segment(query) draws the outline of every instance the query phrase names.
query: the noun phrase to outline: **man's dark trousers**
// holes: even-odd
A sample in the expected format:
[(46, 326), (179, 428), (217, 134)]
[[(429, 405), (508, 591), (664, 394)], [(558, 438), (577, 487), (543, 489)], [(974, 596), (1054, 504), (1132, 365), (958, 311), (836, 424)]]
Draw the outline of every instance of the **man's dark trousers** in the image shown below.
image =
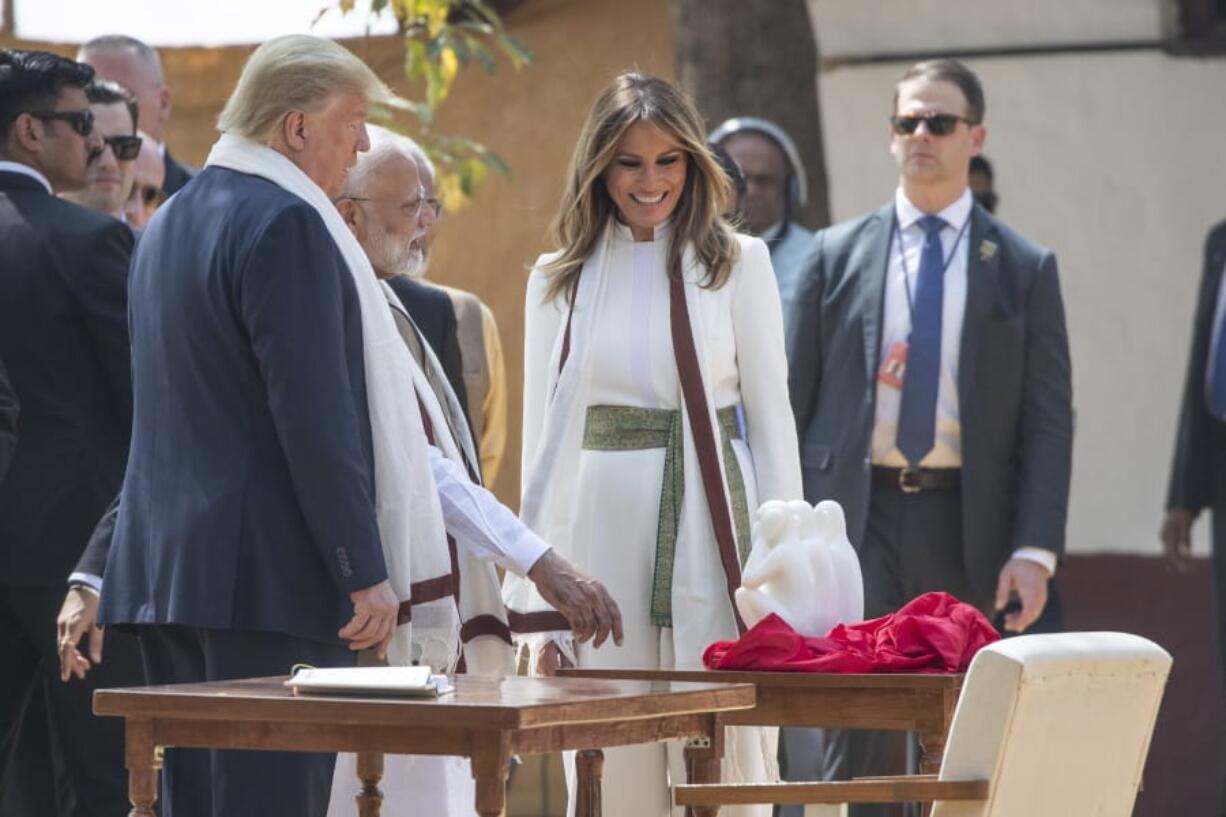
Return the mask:
[[(865, 619), (887, 615), (923, 593), (942, 591), (987, 610), (993, 600), (978, 598), (967, 582), (963, 559), (960, 491), (956, 489), (905, 493), (898, 489), (872, 488), (865, 539), (859, 554), (865, 590)], [(821, 730), (817, 751), (825, 771), (838, 773), (840, 779), (883, 774), (884, 733), (864, 730)], [(786, 761), (790, 737), (801, 741), (796, 748), (804, 756), (812, 756), (814, 735), (781, 729), (781, 753)], [(883, 817), (896, 813), (893, 806), (855, 805), (856, 817)], [(800, 817), (803, 806), (778, 807), (779, 817)]]
[[(119, 720), (98, 718), (91, 713), (94, 689), (143, 684), (136, 642), (118, 633), (107, 633), (103, 662), (91, 669), (84, 680), (72, 679), (65, 684), (60, 678), (54, 622), (66, 591), (62, 588), (0, 585), (0, 649), (7, 660), (0, 662), (0, 699), (8, 704), (0, 710), (0, 757), (14, 773), (6, 781), (23, 792), (27, 806), (45, 806), (53, 782), (60, 815), (91, 815), (119, 817), (128, 813), (127, 774), (117, 761), (123, 755), (123, 726)], [(46, 758), (18, 757), (18, 749), (50, 745), (64, 765), (65, 781), (56, 781)], [(55, 730), (51, 741), (45, 733), (20, 735), (20, 727), (31, 703), (44, 709), (25, 726)], [(12, 806), (12, 792), (5, 792), (3, 802)], [(32, 772), (38, 774), (37, 781), (18, 776)], [(44, 694), (34, 694), (36, 687)]]
[[(252, 814), (267, 817), (324, 817), (327, 810), (336, 754), (190, 749), (167, 749), (163, 763), (161, 817), (223, 817)], [(342, 666), (355, 664), (357, 654), (338, 644), (327, 644), (280, 634), (207, 629), (175, 625), (134, 625), (146, 674), (151, 685), (288, 675), (295, 664), (318, 666)]]

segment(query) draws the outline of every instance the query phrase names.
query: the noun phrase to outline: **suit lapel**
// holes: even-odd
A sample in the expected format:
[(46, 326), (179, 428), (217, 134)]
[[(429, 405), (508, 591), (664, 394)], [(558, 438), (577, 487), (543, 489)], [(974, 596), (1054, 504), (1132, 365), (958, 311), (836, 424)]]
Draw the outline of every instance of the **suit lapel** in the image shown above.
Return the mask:
[(875, 383), (879, 354), (884, 305), (884, 293), (891, 240), (893, 236), (896, 219), (894, 205), (890, 203), (878, 210), (872, 223), (866, 226), (864, 241), (867, 253), (864, 262), (864, 305), (863, 322), (867, 381), (870, 385)]
[(966, 303), (961, 334), (959, 358), (958, 389), (961, 414), (965, 417), (983, 332), (997, 294), (1000, 258), (999, 238), (990, 217), (976, 204), (971, 211), (967, 253), (967, 286)]

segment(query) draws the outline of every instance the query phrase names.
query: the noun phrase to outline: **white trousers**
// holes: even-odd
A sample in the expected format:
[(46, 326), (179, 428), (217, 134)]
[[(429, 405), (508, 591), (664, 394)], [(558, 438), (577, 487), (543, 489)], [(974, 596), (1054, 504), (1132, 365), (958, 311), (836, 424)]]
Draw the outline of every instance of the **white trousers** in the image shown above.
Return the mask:
[[(626, 550), (594, 555), (591, 573), (602, 581), (617, 602), (623, 617), (624, 645), (616, 648), (610, 640), (598, 650), (580, 644), (577, 655), (580, 665), (588, 668), (701, 669), (700, 655), (678, 662), (674, 650), (671, 629), (654, 626), (650, 621), (651, 572), (654, 566), (654, 554), (630, 553)], [(672, 807), (670, 785), (686, 783), (682, 741), (605, 749), (603, 780), (603, 812), (606, 817), (683, 817), (685, 809)], [(726, 729), (725, 757), (720, 770), (722, 782), (773, 782), (779, 779), (776, 757), (778, 729), (741, 727)], [(719, 812), (725, 817), (771, 817), (772, 805), (724, 807)], [(574, 752), (563, 755), (568, 791), (568, 816), (575, 813), (575, 783)], [(673, 613), (684, 616), (684, 609)]]
[[(381, 812), (385, 817), (475, 817), (475, 786), (468, 758), (444, 756), (420, 756), (386, 755), (384, 759), (384, 775), (380, 787), (385, 795)], [(356, 799), (361, 787), (357, 774), (355, 754), (342, 753), (338, 755), (327, 817), (357, 817)]]

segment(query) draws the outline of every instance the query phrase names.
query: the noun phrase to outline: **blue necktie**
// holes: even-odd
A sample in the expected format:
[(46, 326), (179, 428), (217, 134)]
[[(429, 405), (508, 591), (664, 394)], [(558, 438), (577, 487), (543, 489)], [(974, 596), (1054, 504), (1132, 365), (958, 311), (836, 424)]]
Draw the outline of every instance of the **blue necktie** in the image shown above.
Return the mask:
[(897, 446), (911, 465), (917, 466), (934, 445), (941, 350), (944, 261), (940, 233), (946, 222), (935, 216), (924, 216), (918, 223), (925, 233), (911, 313), (912, 327), (909, 338), (896, 441)]

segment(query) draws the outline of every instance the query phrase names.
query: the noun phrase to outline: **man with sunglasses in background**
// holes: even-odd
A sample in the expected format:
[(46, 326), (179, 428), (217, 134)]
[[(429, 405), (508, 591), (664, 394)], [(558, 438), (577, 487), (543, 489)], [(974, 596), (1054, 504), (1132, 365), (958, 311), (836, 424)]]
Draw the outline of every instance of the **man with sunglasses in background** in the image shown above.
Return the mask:
[(140, 151), (134, 163), (134, 181), (131, 191), (123, 209), (127, 223), (136, 231), (142, 230), (158, 207), (165, 199), (164, 185), (165, 177), (165, 165), (158, 151), (156, 142), (144, 132), (138, 131), (141, 140)]
[(77, 191), (65, 192), (63, 197), (77, 204), (102, 213), (121, 221), (125, 220), (124, 206), (134, 184), (134, 163), (142, 145), (136, 129), (138, 110), (135, 96), (115, 82), (95, 79), (85, 90), (94, 118), (94, 129), (103, 141), (103, 148), (92, 156), (88, 166), (86, 186)]
[(132, 233), (120, 222), (57, 197), (57, 193), (83, 189), (89, 181), (89, 160), (105, 148), (85, 91), (94, 76), (90, 67), (44, 52), (0, 50), (0, 354), (21, 404), (20, 440), (0, 493), (0, 765), (10, 767), (18, 733), (36, 687), (46, 698), (58, 754), (40, 759), (43, 767), (55, 769), (56, 791), (39, 793), (40, 802), (51, 796), (60, 815), (120, 815), (127, 812), (126, 774), (123, 766), (122, 725), (92, 715), (91, 700), (95, 688), (141, 682), (124, 674), (125, 662), (106, 660), (82, 683), (60, 684), (55, 624), (66, 580), (103, 512), (118, 491), (124, 470), (132, 421), (131, 384), (126, 289)]
[[(807, 500), (837, 499), (844, 507), (849, 538), (858, 552), (864, 579), (866, 618), (887, 614), (926, 591), (946, 591), (988, 613), (1005, 608), (1005, 629), (1022, 632), (1039, 616), (1064, 543), (1072, 443), (1071, 373), (1066, 328), (1055, 258), (1050, 251), (1021, 236), (974, 202), (968, 182), (970, 159), (981, 151), (986, 137), (984, 92), (975, 74), (954, 59), (922, 61), (908, 70), (895, 87), (889, 146), (899, 168), (899, 184), (892, 201), (875, 212), (818, 232), (798, 292), (789, 341), (791, 394), (798, 427)], [(824, 733), (785, 747), (791, 779), (819, 772), (830, 779), (883, 773), (873, 762), (881, 741), (875, 733)], [(853, 806), (853, 815), (882, 814), (882, 810)]]

